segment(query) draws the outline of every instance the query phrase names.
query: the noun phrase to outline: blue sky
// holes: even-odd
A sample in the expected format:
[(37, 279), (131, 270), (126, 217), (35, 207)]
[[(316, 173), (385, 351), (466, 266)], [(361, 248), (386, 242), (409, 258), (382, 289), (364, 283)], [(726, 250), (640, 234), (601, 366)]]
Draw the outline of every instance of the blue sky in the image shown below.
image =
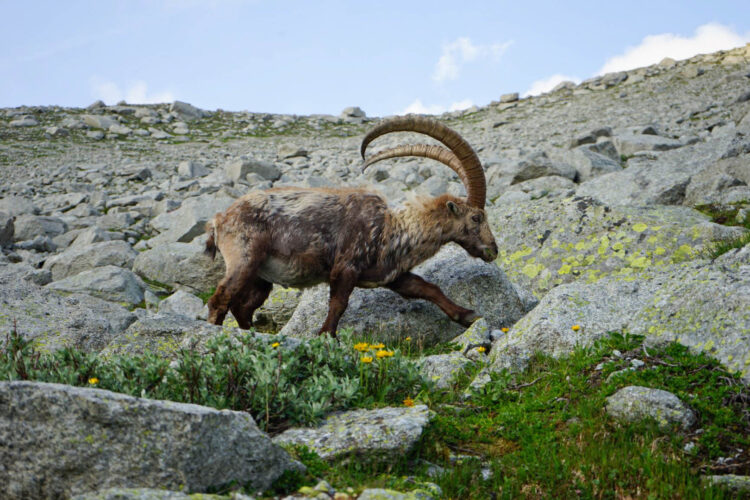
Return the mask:
[(129, 104), (183, 100), (206, 109), (303, 114), (322, 113), (337, 114), (346, 106), (360, 106), (371, 117), (411, 111), (439, 113), (446, 110), (485, 104), (508, 92), (540, 93), (562, 80), (582, 80), (603, 72), (647, 65), (669, 56), (678, 59), (750, 43), (750, 8), (747, 1), (632, 1), (628, 2), (492, 1), (401, 1), (141, 0), (41, 1), (27, 0), (0, 0), (0, 107), (53, 104), (84, 107), (99, 98), (111, 105), (124, 98)]

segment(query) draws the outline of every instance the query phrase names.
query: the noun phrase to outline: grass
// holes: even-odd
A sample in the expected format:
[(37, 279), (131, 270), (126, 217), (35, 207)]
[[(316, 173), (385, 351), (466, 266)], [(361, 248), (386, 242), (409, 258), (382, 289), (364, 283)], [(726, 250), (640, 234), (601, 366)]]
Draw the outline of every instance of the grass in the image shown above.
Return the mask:
[(737, 220), (737, 214), (741, 208), (750, 208), (750, 201), (746, 200), (744, 201), (725, 205), (715, 204), (709, 204), (699, 205), (694, 207), (699, 211), (709, 216), (714, 223), (730, 226), (741, 227), (747, 229), (747, 232), (734, 238), (716, 241), (707, 245), (703, 252), (706, 257), (713, 260), (726, 253), (734, 249), (741, 248), (750, 243), (750, 217), (746, 217), (742, 223)]

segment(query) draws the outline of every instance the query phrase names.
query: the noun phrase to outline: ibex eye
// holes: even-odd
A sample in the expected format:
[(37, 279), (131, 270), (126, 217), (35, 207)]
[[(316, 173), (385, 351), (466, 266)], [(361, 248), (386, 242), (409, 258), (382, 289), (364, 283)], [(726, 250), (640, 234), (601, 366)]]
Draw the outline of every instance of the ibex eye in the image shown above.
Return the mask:
[(472, 220), (477, 223), (481, 222), (481, 216), (477, 214), (472, 216)]

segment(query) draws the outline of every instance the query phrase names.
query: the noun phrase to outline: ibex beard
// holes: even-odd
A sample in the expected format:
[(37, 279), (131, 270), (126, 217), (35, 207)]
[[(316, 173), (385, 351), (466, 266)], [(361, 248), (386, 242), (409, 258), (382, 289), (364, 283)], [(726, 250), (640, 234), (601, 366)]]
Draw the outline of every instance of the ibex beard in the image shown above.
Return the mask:
[(225, 260), (226, 273), (209, 302), (209, 323), (222, 324), (229, 309), (242, 329), (250, 329), (254, 312), (268, 298), (274, 282), (283, 286), (306, 287), (326, 282), (331, 286), (328, 313), (320, 331), (334, 335), (354, 287), (386, 287), (407, 298), (418, 298), (432, 301), (454, 321), (468, 327), (477, 317), (475, 312), (455, 304), (435, 285), (410, 272), (412, 268), (434, 255), (445, 243), (454, 242), (461, 246), (472, 256), (491, 262), (497, 257), (498, 250), (484, 211), (486, 185), (483, 169), (474, 151), (458, 134), (435, 120), (409, 116), (386, 121), (368, 134), (362, 142), (362, 155), (370, 141), (383, 134), (398, 131), (410, 131), (426, 134), (442, 142), (449, 148), (421, 144), (401, 146), (376, 154), (365, 163), (365, 168), (376, 161), (401, 156), (422, 156), (440, 161), (456, 171), (466, 187), (467, 199), (448, 195), (414, 200), (397, 209), (392, 209), (380, 195), (361, 189), (325, 189), (277, 188), (248, 193), (207, 224), (206, 252), (213, 256), (218, 248)]

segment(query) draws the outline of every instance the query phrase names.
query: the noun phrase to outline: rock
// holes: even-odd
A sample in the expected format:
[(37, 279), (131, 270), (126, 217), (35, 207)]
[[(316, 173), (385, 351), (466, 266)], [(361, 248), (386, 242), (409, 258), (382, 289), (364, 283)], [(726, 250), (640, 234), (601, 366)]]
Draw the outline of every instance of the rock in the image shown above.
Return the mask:
[(0, 452), (4, 466), (0, 471), (0, 486), (5, 499), (60, 498), (93, 490), (114, 487), (142, 487), (184, 489), (188, 491), (204, 491), (234, 482), (264, 491), (285, 471), (299, 468), (288, 455), (259, 430), (248, 413), (225, 410), (221, 411), (202, 406), (144, 399), (97, 389), (33, 382), (1, 382), (0, 390), (0, 440), (7, 444)]
[(26, 214), (33, 215), (39, 214), (40, 210), (31, 200), (22, 196), (9, 195), (11, 196), (3, 196), (0, 200), (0, 210), (11, 216), (18, 216)]
[(381, 488), (370, 488), (362, 491), (357, 498), (359, 500), (430, 500), (434, 498), (439, 498), (440, 495), (434, 495), (430, 492), (423, 490), (415, 490), (405, 493), (394, 490)]
[(102, 131), (98, 130), (94, 131), (90, 131), (86, 132), (86, 136), (93, 140), (100, 140), (104, 139), (105, 135)]
[(69, 130), (58, 126), (52, 126), (45, 129), (45, 134), (55, 138), (66, 137), (70, 135)]
[[(564, 154), (563, 159), (579, 172), (579, 181), (583, 182), (592, 178), (608, 173), (621, 171), (622, 167), (619, 162), (608, 155), (598, 153), (605, 148), (594, 143), (594, 145), (585, 145), (574, 149)], [(611, 145), (611, 141), (605, 143)]]
[(111, 265), (107, 265), (79, 273), (54, 282), (48, 285), (50, 289), (73, 293), (80, 292), (106, 300), (130, 306), (134, 306), (143, 302), (145, 285), (139, 277), (129, 270)]
[(38, 236), (32, 240), (27, 240), (18, 242), (14, 245), (14, 249), (19, 250), (31, 250), (44, 253), (54, 252), (56, 250), (57, 246), (49, 236)]
[(212, 260), (204, 254), (204, 247), (198, 244), (182, 243), (167, 243), (139, 253), (133, 263), (133, 271), (144, 278), (168, 285), (172, 287), (184, 287), (193, 292), (207, 292), (214, 288), (223, 277), (225, 273), (224, 262), (217, 251), (216, 259)]
[(550, 160), (544, 152), (541, 152), (521, 161), (518, 166), (518, 170), (512, 178), (511, 185), (528, 180), (551, 175), (566, 177), (571, 180), (577, 179), (577, 172), (574, 167), (567, 164)]
[(361, 123), (366, 118), (366, 114), (361, 108), (357, 107), (346, 107), (339, 115), (341, 119), (345, 121), (357, 123)]
[(179, 162), (177, 171), (179, 175), (188, 178), (203, 177), (209, 174), (210, 172), (207, 168), (200, 163), (190, 160)]
[(152, 138), (159, 140), (162, 139), (168, 139), (173, 137), (172, 135), (162, 130), (157, 129), (152, 127), (149, 127), (148, 131), (150, 132)]
[(501, 95), (499, 102), (502, 103), (507, 103), (514, 102), (519, 100), (519, 93), (509, 93)]
[(15, 229), (14, 224), (14, 217), (4, 212), (0, 211), (0, 248), (7, 247), (11, 245), (14, 240), (13, 238)]
[(50, 215), (51, 213), (56, 211), (65, 212), (72, 209), (77, 206), (88, 201), (90, 197), (88, 193), (65, 193), (55, 195), (47, 196), (37, 201), (41, 213), (45, 215)]
[(292, 316), (299, 303), (302, 294), (302, 290), (291, 288), (285, 288), (275, 284), (269, 296), (261, 307), (257, 309), (254, 314), (253, 323), (256, 329), (265, 332), (275, 332), (281, 330), (286, 324)]
[(653, 418), (661, 429), (666, 430), (676, 423), (686, 431), (698, 421), (695, 415), (678, 397), (667, 391), (637, 386), (629, 386), (621, 389), (606, 399), (606, 410), (609, 415), (619, 420), (630, 422), (638, 421), (648, 418)]
[(290, 429), (273, 438), (273, 443), (281, 445), (304, 445), (314, 451), (324, 460), (337, 461), (348, 459), (371, 462), (386, 461), (392, 460), (407, 453), (418, 440), (432, 416), (426, 405), (417, 405), (412, 407), (389, 407), (372, 410), (356, 410), (339, 413), (326, 418), (322, 424), (315, 428), (296, 428)]
[(622, 134), (613, 137), (613, 141), (620, 155), (630, 156), (642, 151), (664, 151), (682, 147), (684, 144), (678, 140), (654, 135), (648, 135)]
[(28, 215), (28, 214), (18, 215), (14, 223), (15, 228), (14, 235), (15, 241), (31, 240), (38, 236), (45, 236), (54, 237), (67, 232), (68, 226), (63, 220), (57, 217)]
[(704, 477), (705, 481), (712, 485), (723, 487), (730, 492), (739, 496), (740, 497), (750, 494), (750, 476), (744, 476), (732, 474), (726, 474), (724, 475), (713, 475)]
[(109, 130), (111, 126), (119, 125), (119, 123), (116, 119), (109, 116), (103, 115), (92, 115), (88, 114), (82, 116), (84, 123), (90, 127), (105, 130)]
[(55, 281), (90, 269), (110, 265), (130, 269), (137, 254), (128, 243), (121, 241), (105, 241), (81, 247), (73, 247), (46, 260), (43, 267), (50, 270)]
[[(523, 315), (521, 302), (511, 283), (495, 265), (482, 262), (467, 255), (464, 250), (454, 245), (449, 245), (442, 249), (436, 256), (414, 269), (415, 273), (439, 286), (447, 296), (457, 304), (474, 310), (492, 325), (512, 324)], [(390, 290), (380, 289), (355, 289), (350, 298), (348, 306), (341, 319), (339, 328), (352, 328), (359, 333), (370, 332), (383, 342), (389, 342), (411, 336), (431, 344), (450, 340), (465, 329), (453, 322), (435, 305), (426, 301), (405, 299)], [(293, 316), (280, 332), (285, 335), (306, 337), (316, 335), (327, 313), (329, 292), (327, 285), (321, 285), (304, 291)]]
[(172, 112), (179, 116), (183, 121), (189, 121), (202, 118), (208, 114), (207, 112), (196, 107), (188, 103), (179, 101), (174, 101), (170, 106), (170, 112)]
[(205, 322), (186, 318), (185, 316), (172, 314), (159, 314), (139, 319), (131, 324), (125, 331), (112, 338), (109, 344), (102, 351), (102, 355), (137, 355), (149, 352), (155, 353), (164, 358), (170, 359), (174, 357), (189, 334), (201, 338), (214, 336), (222, 332), (222, 328)]
[(63, 296), (52, 290), (38, 286), (45, 283), (45, 271), (20, 266), (0, 266), (0, 331), (8, 332), (16, 321), (18, 333), (25, 338), (32, 340), (39, 349), (45, 352), (66, 347), (73, 347), (89, 351), (97, 351), (104, 347), (117, 334), (123, 331), (136, 319), (135, 315), (118, 305), (83, 294), (77, 293)]
[(235, 182), (245, 179), (248, 174), (255, 173), (267, 180), (274, 181), (278, 180), (281, 176), (281, 169), (272, 163), (260, 160), (250, 159), (232, 161), (226, 165), (225, 170), (227, 177)]
[(447, 389), (453, 384), (460, 375), (466, 372), (467, 366), (473, 363), (459, 351), (446, 354), (440, 354), (422, 357), (419, 361), (420, 372), (425, 379), (432, 381), (437, 389)]
[(464, 351), (468, 348), (475, 348), (479, 346), (484, 346), (488, 349), (491, 342), (490, 339), (490, 333), (492, 329), (484, 318), (481, 318), (474, 322), (465, 332), (451, 340), (451, 343), (461, 346), (461, 350)]
[(694, 206), (706, 204), (727, 204), (750, 200), (750, 170), (747, 165), (747, 161), (743, 158), (735, 157), (736, 158), (723, 159), (706, 168), (692, 177), (686, 188), (684, 204), (690, 206)]
[[(697, 351), (703, 351), (721, 361), (730, 371), (739, 373), (744, 380), (749, 381), (750, 348), (745, 340), (750, 324), (750, 246), (740, 250), (729, 252), (712, 263), (704, 260), (691, 261), (647, 269), (639, 273), (616, 274), (592, 283), (578, 282), (556, 287), (545, 295), (534, 309), (512, 327), (509, 333), (494, 343), (490, 356), (493, 370), (522, 370), (536, 351), (556, 357), (568, 355), (578, 345), (588, 345), (612, 331), (626, 332), (645, 336), (648, 342), (676, 341)], [(580, 325), (579, 331), (572, 331), (572, 325)], [(701, 294), (693, 293), (700, 288)]]
[(81, 230), (76, 236), (69, 246), (72, 248), (82, 248), (96, 243), (113, 239), (108, 231), (106, 231), (97, 226), (91, 226), (91, 227)]
[(126, 136), (132, 134), (132, 129), (126, 126), (118, 124), (114, 124), (109, 127), (108, 131), (114, 134)]
[(205, 234), (206, 223), (213, 218), (216, 213), (226, 210), (235, 200), (223, 192), (207, 194), (186, 199), (179, 208), (170, 212), (163, 213), (151, 219), (150, 225), (161, 234), (148, 241), (148, 245), (153, 248), (165, 243), (180, 242), (190, 242), (198, 236)]
[(294, 145), (287, 143), (282, 143), (278, 148), (278, 157), (281, 159), (286, 159), (298, 157), (308, 157), (309, 153), (304, 147)]
[(194, 295), (181, 290), (174, 293), (159, 303), (158, 311), (162, 314), (173, 314), (185, 316), (192, 320), (197, 319), (201, 317), (205, 306), (202, 300)]
[[(108, 488), (96, 491), (73, 496), (70, 500), (227, 500), (227, 497), (202, 494), (191, 495), (183, 492), (170, 490), (147, 488), (118, 488)], [(233, 498), (230, 500), (241, 500)]]

